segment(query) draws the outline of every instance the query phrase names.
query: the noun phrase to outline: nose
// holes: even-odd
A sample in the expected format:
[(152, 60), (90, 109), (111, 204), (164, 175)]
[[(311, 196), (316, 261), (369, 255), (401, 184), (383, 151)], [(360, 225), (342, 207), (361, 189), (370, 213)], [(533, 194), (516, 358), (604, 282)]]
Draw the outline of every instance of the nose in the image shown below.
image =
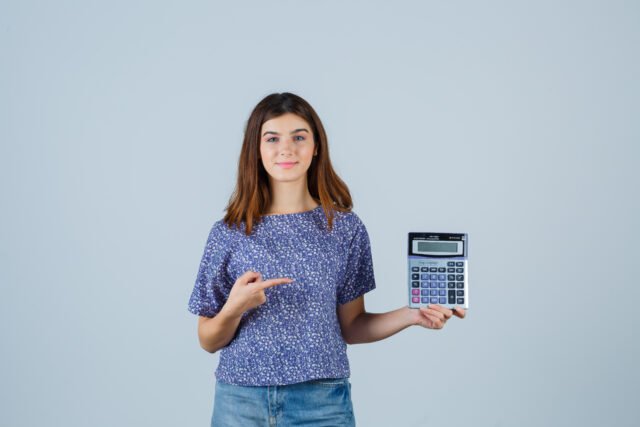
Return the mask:
[(279, 155), (282, 156), (289, 157), (291, 156), (293, 152), (295, 147), (295, 143), (292, 138), (288, 139), (284, 139), (279, 146), (280, 150), (279, 151)]

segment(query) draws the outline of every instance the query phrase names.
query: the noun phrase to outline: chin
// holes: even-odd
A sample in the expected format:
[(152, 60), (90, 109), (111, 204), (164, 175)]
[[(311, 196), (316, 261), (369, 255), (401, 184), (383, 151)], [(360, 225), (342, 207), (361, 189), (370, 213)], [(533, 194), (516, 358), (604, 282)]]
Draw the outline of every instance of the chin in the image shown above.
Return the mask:
[(306, 175), (304, 174), (299, 174), (301, 173), (295, 175), (291, 174), (289, 174), (285, 171), (279, 170), (277, 171), (273, 171), (269, 173), (270, 177), (278, 181), (285, 182), (290, 182), (297, 181), (304, 177)]

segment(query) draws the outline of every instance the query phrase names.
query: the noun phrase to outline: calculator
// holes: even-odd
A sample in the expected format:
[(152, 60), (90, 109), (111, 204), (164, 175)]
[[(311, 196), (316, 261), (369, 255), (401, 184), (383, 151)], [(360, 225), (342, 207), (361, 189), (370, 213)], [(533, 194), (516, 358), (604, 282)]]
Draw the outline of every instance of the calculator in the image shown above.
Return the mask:
[(468, 279), (468, 235), (463, 233), (408, 232), (408, 274), (409, 308), (417, 308), (431, 304), (437, 304), (449, 308), (457, 306), (468, 310), (469, 304)]

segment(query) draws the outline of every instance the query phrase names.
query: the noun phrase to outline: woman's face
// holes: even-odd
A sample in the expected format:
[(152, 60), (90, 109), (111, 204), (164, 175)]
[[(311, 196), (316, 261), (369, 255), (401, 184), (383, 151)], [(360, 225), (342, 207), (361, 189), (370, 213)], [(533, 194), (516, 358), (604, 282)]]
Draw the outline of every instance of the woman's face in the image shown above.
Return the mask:
[(315, 151), (315, 145), (311, 128), (305, 120), (293, 113), (287, 113), (264, 122), (261, 128), (260, 137), (260, 155), (264, 167), (273, 180), (289, 182), (306, 178), (306, 173), (313, 159)]

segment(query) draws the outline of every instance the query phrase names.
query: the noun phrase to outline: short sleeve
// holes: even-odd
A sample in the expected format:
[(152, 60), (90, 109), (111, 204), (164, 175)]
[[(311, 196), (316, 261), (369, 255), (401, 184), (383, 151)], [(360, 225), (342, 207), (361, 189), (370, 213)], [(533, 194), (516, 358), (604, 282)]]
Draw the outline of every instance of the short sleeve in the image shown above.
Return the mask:
[(355, 221), (353, 222), (354, 234), (348, 250), (346, 269), (343, 284), (338, 288), (337, 297), (337, 304), (344, 304), (353, 300), (376, 287), (374, 275), (372, 257), (369, 237), (366, 228), (360, 219), (354, 214)]
[(191, 313), (207, 317), (214, 317), (221, 309), (228, 297), (232, 284), (227, 272), (227, 267), (232, 243), (228, 232), (225, 232), (226, 225), (221, 219), (213, 225), (206, 242), (193, 290), (188, 303), (188, 309)]

